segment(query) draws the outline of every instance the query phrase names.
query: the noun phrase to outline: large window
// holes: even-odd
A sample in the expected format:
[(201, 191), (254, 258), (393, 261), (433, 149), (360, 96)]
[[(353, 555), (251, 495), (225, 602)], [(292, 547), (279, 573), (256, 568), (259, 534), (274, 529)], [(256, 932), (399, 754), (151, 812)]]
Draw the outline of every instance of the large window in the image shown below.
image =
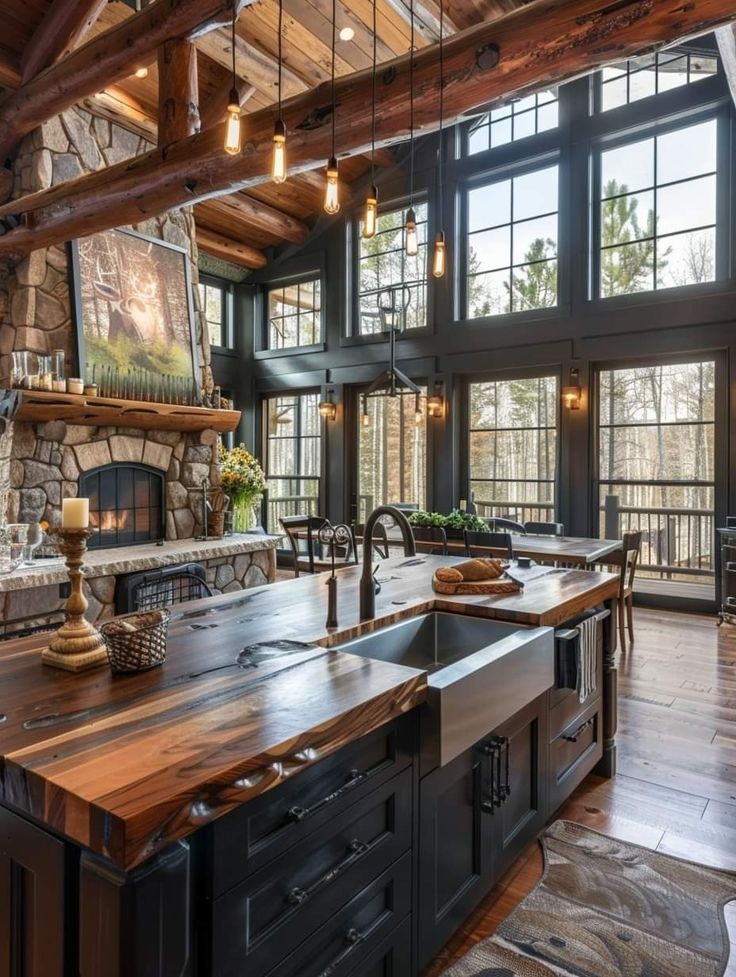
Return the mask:
[(552, 307), (558, 303), (557, 268), (558, 215), (558, 169), (556, 165), (483, 184), (467, 191), (467, 262), (466, 295), (467, 318), (475, 318)]
[(680, 49), (673, 49), (611, 64), (603, 68), (597, 76), (598, 111), (606, 111), (713, 76), (717, 72), (718, 62), (714, 54), (695, 53)]
[(427, 438), (426, 395), (424, 390), (418, 400), (414, 395), (384, 396), (369, 397), (365, 403), (360, 397), (361, 410), (358, 417), (358, 513), (360, 522), (364, 522), (367, 514), (377, 505), (401, 503), (412, 504), (425, 509), (427, 502)]
[(715, 280), (716, 206), (716, 159), (717, 121), (710, 120), (651, 137), (628, 142), (600, 153), (600, 263), (599, 284), (601, 298)]
[(517, 99), (495, 109), (470, 124), (467, 131), (467, 154), (472, 155), (555, 128), (558, 124), (558, 91), (556, 87)]
[(625, 369), (601, 370), (599, 377), (599, 460), (601, 535), (639, 529), (643, 530), (642, 561), (644, 573), (662, 578), (697, 581), (712, 576), (714, 521), (714, 407), (715, 363), (708, 360), (674, 365), (656, 364)]
[(267, 296), (268, 332), (268, 348), (273, 350), (313, 345), (321, 342), (321, 284), (319, 278), (315, 277), (304, 281), (269, 289)]
[(427, 323), (427, 215), (428, 211), (426, 202), (415, 202), (414, 208), (416, 217), (419, 246), (417, 255), (412, 257), (406, 255), (404, 236), (407, 207), (379, 212), (378, 229), (375, 236), (366, 240), (359, 233), (358, 256), (359, 315), (358, 332), (362, 335), (378, 334), (383, 330), (379, 309), (379, 297), (381, 292), (393, 286), (402, 285), (407, 288), (411, 297), (405, 323), (406, 329), (426, 327)]
[(469, 385), (469, 466), (471, 494), (479, 516), (508, 516), (517, 521), (555, 521), (555, 485), (556, 481), (558, 381), (555, 375), (511, 380), (474, 382)]
[(318, 411), (319, 392), (270, 395), (264, 402), (264, 412), (268, 498), (267, 528), (272, 531), (279, 529), (279, 519), (284, 516), (299, 514), (318, 515), (320, 500), (320, 470), (321, 458), (320, 419)]
[(217, 347), (230, 347), (232, 343), (230, 321), (230, 294), (228, 286), (211, 280), (204, 280), (199, 283), (200, 300), (207, 324), (210, 345)]

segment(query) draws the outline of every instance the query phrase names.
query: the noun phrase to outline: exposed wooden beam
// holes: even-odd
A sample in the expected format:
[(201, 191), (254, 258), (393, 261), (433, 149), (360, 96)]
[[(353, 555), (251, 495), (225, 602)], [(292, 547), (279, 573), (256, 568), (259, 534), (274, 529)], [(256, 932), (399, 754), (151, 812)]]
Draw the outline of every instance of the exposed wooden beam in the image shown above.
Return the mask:
[[(448, 39), (445, 44), (444, 119), (448, 125), (481, 108), (536, 88), (561, 83), (611, 61), (639, 55), (688, 36), (703, 34), (734, 18), (732, 0), (661, 0), (541, 0), (490, 24), (479, 24)], [(17, 227), (0, 239), (0, 256), (20, 255), (35, 248), (121, 224), (132, 223), (168, 209), (253, 186), (269, 179), (274, 112), (270, 109), (249, 114), (247, 139), (241, 155), (231, 157), (223, 152), (224, 131), (220, 127), (185, 139), (163, 151), (154, 151), (99, 173), (95, 173), (0, 208), (0, 214), (36, 212), (32, 227)], [(289, 160), (294, 173), (319, 166), (329, 156), (331, 145), (331, 94), (329, 84), (284, 103), (284, 116), (289, 132)], [(336, 143), (342, 155), (365, 154), (370, 146), (370, 71), (337, 80)], [(377, 141), (380, 146), (405, 139), (409, 130), (408, 57), (404, 56), (383, 67), (378, 88)], [(415, 54), (415, 122), (419, 133), (436, 129), (438, 122), (439, 52), (436, 44)]]
[[(221, 87), (209, 97), (205, 103), (200, 106), (201, 128), (206, 129), (211, 128), (225, 121), (232, 83), (232, 79), (227, 79)], [(257, 91), (254, 86), (241, 80), (236, 83), (241, 110)]]
[(196, 233), (198, 247), (202, 250), (215, 257), (252, 270), (265, 267), (267, 260), (264, 254), (246, 244), (238, 242), (201, 226), (197, 226)]
[(20, 69), (19, 62), (15, 54), (9, 51), (5, 48), (0, 48), (0, 86), (14, 90), (20, 86)]
[(158, 50), (158, 86), (159, 102), (158, 125), (158, 146), (164, 146), (187, 137), (199, 131), (200, 125), (197, 64), (197, 49), (191, 41), (177, 40), (167, 40)]
[(113, 85), (98, 93), (84, 100), (83, 105), (90, 113), (106, 119), (141, 136), (156, 146), (158, 135), (158, 120), (137, 99), (117, 85)]
[(21, 84), (25, 84), (40, 72), (71, 52), (80, 45), (99, 17), (108, 0), (53, 0), (24, 50), (21, 60)]
[(280, 240), (296, 243), (303, 243), (309, 235), (310, 230), (307, 224), (269, 205), (240, 193), (211, 199), (201, 205), (201, 212), (206, 225), (206, 211), (214, 211), (224, 218), (232, 222), (234, 226), (245, 225), (265, 231)]
[(72, 105), (131, 74), (137, 65), (153, 59), (158, 48), (171, 38), (193, 39), (231, 20), (233, 4), (238, 11), (253, 0), (157, 0), (151, 5), (132, 15), (117, 26), (98, 35), (57, 63), (43, 71), (10, 95), (0, 105), (0, 158), (14, 146), (19, 139), (50, 117), (63, 111)]

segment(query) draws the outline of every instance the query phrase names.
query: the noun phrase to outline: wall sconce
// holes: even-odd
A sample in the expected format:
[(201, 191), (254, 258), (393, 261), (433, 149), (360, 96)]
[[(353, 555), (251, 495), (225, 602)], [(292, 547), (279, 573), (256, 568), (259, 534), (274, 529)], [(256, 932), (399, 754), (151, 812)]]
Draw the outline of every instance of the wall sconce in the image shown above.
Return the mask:
[(335, 421), (337, 414), (337, 406), (332, 399), (332, 390), (328, 390), (326, 394), (326, 399), (320, 402), (318, 406), (318, 411), (321, 417), (322, 418), (327, 421)]
[(370, 415), (368, 411), (368, 401), (367, 396), (363, 395), (362, 400), (361, 422), (361, 426), (365, 428), (370, 427), (371, 423), (371, 419)]
[(565, 407), (570, 410), (579, 410), (581, 407), (582, 391), (579, 383), (579, 369), (570, 369), (570, 385), (566, 386), (562, 388), (562, 400)]
[(432, 396), (428, 397), (427, 402), (427, 415), (431, 418), (439, 418), (443, 417), (445, 404), (441, 391), (441, 385), (438, 381), (434, 386), (434, 392)]

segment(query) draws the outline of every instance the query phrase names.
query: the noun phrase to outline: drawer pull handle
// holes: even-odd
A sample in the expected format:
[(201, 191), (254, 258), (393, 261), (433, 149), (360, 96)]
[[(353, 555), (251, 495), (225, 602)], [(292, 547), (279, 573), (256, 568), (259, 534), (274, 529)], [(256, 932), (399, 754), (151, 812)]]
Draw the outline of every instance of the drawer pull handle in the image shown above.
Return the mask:
[(365, 940), (366, 935), (354, 928), (350, 928), (347, 932), (344, 937), (346, 945), (327, 967), (321, 971), (318, 977), (330, 977), (345, 961), (353, 952), (356, 947)]
[(333, 882), (370, 850), (370, 844), (353, 839), (348, 846), (348, 853), (344, 858), (306, 888), (295, 887), (288, 893), (287, 900), (290, 906), (299, 907), (310, 899), (319, 891)]
[[(481, 803), (482, 810), (487, 813), (495, 814), (495, 810), (503, 805), (511, 793), (510, 778), (510, 741), (508, 737), (493, 736), (479, 748), (482, 753), (489, 758), (490, 785), (489, 794)], [(502, 782), (502, 762), (504, 767), (505, 779)]]
[(595, 717), (592, 717), (583, 723), (576, 729), (574, 733), (567, 735), (563, 734), (561, 739), (575, 743), (586, 730), (594, 724)]
[(312, 816), (326, 806), (337, 800), (346, 793), (358, 786), (368, 775), (366, 771), (352, 770), (346, 783), (307, 809), (299, 806), (294, 806), (287, 811), (286, 816), (286, 820), (293, 823), (299, 823)]

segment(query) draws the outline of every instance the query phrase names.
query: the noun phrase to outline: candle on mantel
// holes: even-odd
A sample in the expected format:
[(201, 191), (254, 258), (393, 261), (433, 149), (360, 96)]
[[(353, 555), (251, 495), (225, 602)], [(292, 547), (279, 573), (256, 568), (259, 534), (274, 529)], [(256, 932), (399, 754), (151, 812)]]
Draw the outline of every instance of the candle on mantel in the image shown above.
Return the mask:
[(74, 530), (77, 529), (87, 529), (89, 525), (89, 500), (86, 498), (67, 498), (62, 500), (62, 528)]

